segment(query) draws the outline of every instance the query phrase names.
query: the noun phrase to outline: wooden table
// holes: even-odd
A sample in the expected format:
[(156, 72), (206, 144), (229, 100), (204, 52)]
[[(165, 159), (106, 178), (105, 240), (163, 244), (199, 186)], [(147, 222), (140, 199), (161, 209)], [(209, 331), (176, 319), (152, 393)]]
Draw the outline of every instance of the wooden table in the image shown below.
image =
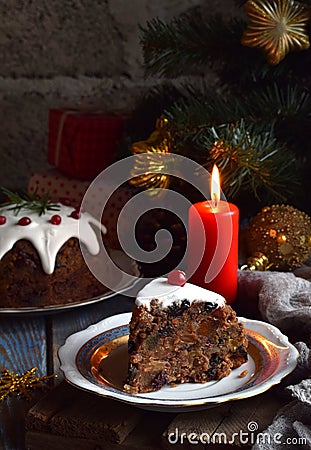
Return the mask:
[[(133, 299), (121, 295), (117, 295), (97, 303), (49, 314), (37, 313), (21, 315), (17, 314), (13, 315), (0, 314), (0, 370), (6, 368), (14, 372), (22, 373), (34, 367), (38, 367), (38, 374), (41, 376), (55, 373), (62, 377), (59, 368), (59, 361), (57, 355), (58, 348), (64, 343), (66, 338), (73, 333), (83, 329), (93, 323), (97, 322), (110, 315), (131, 311), (133, 304)], [(16, 397), (12, 397), (0, 402), (0, 449), (11, 450), (22, 450), (24, 446), (24, 425), (25, 415), (31, 405), (44, 394), (37, 390), (31, 402)]]

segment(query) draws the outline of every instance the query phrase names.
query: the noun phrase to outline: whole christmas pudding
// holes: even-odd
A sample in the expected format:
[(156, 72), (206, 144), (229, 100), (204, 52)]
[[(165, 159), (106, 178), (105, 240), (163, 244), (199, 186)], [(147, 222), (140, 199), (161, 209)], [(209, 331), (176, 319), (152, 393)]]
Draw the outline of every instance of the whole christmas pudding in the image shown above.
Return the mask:
[[(100, 247), (99, 236), (106, 231), (102, 224), (89, 214), (81, 212), (73, 207), (62, 204), (52, 204), (46, 200), (24, 201), (13, 204), (9, 202), (0, 208), (0, 308), (32, 308), (57, 305), (77, 302), (100, 296), (107, 292), (107, 288), (94, 277), (85, 262), (80, 246), (84, 246), (86, 251), (93, 255), (98, 254)], [(96, 229), (101, 231), (96, 233)]]

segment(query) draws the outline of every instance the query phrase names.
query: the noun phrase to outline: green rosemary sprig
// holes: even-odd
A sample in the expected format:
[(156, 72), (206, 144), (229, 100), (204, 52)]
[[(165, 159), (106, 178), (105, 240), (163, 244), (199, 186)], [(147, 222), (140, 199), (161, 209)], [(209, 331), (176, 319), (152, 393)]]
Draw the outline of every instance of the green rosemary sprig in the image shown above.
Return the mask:
[(8, 210), (13, 210), (16, 215), (23, 209), (29, 210), (30, 211), (37, 212), (40, 216), (44, 214), (48, 211), (60, 211), (60, 206), (56, 203), (52, 203), (49, 197), (49, 193), (44, 194), (42, 197), (39, 197), (37, 188), (33, 194), (25, 193), (21, 194), (11, 191), (6, 188), (1, 188), (2, 191), (6, 196), (9, 199), (0, 205), (3, 207), (8, 207)]

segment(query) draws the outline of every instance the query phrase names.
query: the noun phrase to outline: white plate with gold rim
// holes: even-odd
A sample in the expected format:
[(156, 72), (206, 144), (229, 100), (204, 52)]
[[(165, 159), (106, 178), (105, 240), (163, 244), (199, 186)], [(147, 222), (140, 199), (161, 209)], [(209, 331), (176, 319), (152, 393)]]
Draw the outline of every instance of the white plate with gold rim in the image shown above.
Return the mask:
[[(172, 387), (166, 386), (155, 392), (134, 395), (125, 392), (122, 388), (127, 372), (128, 359), (127, 352), (127, 345), (131, 313), (123, 313), (105, 319), (98, 323), (68, 337), (65, 343), (59, 350), (59, 357), (63, 373), (66, 380), (77, 387), (105, 397), (113, 399), (146, 409), (171, 412), (209, 408), (223, 402), (242, 399), (260, 394), (279, 382), (297, 366), (298, 351), (276, 327), (260, 321), (239, 318), (246, 328), (249, 344), (248, 353), (249, 357), (247, 362), (240, 367), (233, 370), (229, 376), (221, 380), (204, 383), (186, 383)], [(241, 377), (242, 371), (247, 371), (246, 376)]]

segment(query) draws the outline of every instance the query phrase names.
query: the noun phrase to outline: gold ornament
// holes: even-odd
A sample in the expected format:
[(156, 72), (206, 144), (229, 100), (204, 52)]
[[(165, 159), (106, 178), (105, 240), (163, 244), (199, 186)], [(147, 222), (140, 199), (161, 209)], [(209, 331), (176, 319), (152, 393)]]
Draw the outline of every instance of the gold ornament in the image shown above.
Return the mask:
[(14, 393), (18, 396), (22, 396), (30, 399), (32, 394), (28, 391), (37, 388), (44, 388), (43, 382), (50, 379), (57, 377), (57, 375), (46, 376), (40, 377), (36, 376), (37, 367), (35, 367), (20, 375), (19, 375), (6, 369), (1, 372), (0, 383), (0, 401), (4, 400), (5, 398)]
[(272, 269), (288, 271), (301, 266), (303, 262), (307, 260), (310, 254), (311, 246), (311, 219), (307, 214), (289, 205), (274, 205), (264, 207), (251, 221), (248, 227), (246, 237), (246, 243), (249, 254), (255, 256), (259, 251), (266, 259), (266, 264), (269, 264)]
[(265, 271), (272, 267), (272, 265), (264, 254), (260, 252), (256, 252), (255, 254), (247, 259), (247, 264), (241, 266), (241, 270), (258, 271)]
[(164, 189), (168, 187), (170, 183), (170, 177), (165, 172), (165, 163), (163, 158), (163, 154), (169, 154), (170, 135), (167, 127), (168, 123), (168, 119), (162, 117), (156, 120), (156, 128), (146, 140), (137, 142), (132, 144), (132, 152), (136, 157), (134, 166), (131, 172), (132, 179), (129, 182), (136, 187), (144, 189), (149, 189), (160, 188)]
[(248, 0), (245, 6), (249, 19), (248, 26), (242, 37), (241, 41), (243, 45), (251, 47), (259, 47), (265, 52), (268, 62), (273, 65), (277, 64), (291, 51), (308, 49), (310, 45), (307, 30), (307, 23), (310, 17), (309, 13), (305, 7), (299, 2), (292, 0)]

